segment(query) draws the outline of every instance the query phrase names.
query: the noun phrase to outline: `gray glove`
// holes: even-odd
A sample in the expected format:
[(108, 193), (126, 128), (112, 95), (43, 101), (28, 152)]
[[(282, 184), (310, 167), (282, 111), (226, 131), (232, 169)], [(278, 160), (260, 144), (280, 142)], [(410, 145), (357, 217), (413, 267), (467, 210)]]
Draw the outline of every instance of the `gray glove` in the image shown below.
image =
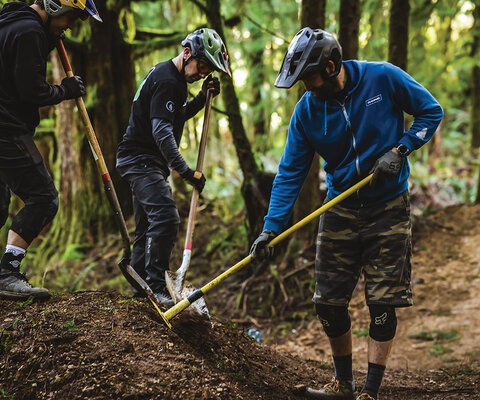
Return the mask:
[(383, 181), (386, 177), (390, 176), (391, 177), (398, 176), (402, 165), (403, 159), (400, 155), (395, 153), (394, 151), (390, 150), (378, 159), (375, 164), (370, 173), (373, 173), (373, 176), (369, 186), (374, 187), (380, 182)]
[(261, 261), (268, 261), (273, 257), (274, 249), (273, 247), (268, 246), (268, 244), (276, 235), (276, 233), (270, 230), (264, 230), (253, 243), (250, 249), (250, 256), (254, 259)]
[(65, 98), (66, 100), (78, 98), (86, 94), (85, 86), (81, 77), (76, 75), (71, 77), (66, 77), (62, 80), (61, 85), (64, 89), (65, 93)]

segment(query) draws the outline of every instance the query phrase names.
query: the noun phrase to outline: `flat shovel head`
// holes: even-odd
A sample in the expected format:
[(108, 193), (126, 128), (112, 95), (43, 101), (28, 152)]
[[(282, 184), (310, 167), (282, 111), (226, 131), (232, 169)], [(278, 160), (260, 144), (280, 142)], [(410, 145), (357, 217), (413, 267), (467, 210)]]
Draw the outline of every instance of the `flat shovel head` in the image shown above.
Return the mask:
[[(177, 284), (177, 276), (174, 272), (166, 271), (165, 276), (166, 285), (167, 289), (175, 304), (186, 298), (192, 294), (196, 290), (193, 286), (189, 284), (185, 284), (180, 288)], [(194, 313), (206, 318), (210, 319), (210, 314), (208, 309), (206, 305), (205, 299), (202, 297), (190, 304), (189, 308), (186, 310), (190, 310)]]
[(182, 299), (181, 296), (181, 290), (177, 290), (175, 282), (176, 282), (176, 273), (171, 271), (166, 271), (165, 274), (165, 280), (167, 289), (175, 304), (176, 304)]

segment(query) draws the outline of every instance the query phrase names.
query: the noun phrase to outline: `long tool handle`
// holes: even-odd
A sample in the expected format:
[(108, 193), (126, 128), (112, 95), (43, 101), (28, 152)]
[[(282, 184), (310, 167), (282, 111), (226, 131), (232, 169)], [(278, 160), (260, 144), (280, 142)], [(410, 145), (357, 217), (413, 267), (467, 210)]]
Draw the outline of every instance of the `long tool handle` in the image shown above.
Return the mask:
[[(193, 239), (193, 234), (195, 226), (196, 215), (199, 198), (199, 194), (198, 190), (194, 188), (192, 192), (192, 196), (190, 204), (189, 215), (188, 219), (182, 263), (177, 272), (176, 282), (175, 282), (177, 291), (181, 292), (182, 291), (186, 273), (190, 263)], [(210, 120), (211, 109), (214, 96), (212, 90), (208, 90), (206, 100), (203, 123), (199, 149), (197, 158), (196, 171), (202, 173)]]
[[(88, 114), (82, 97), (75, 98), (75, 101), (83, 122), (87, 130), (87, 138), (94, 158), (104, 184), (104, 189), (115, 216), (116, 221), (120, 230), (123, 244), (123, 255), (122, 259), (119, 263), (120, 270), (129, 283), (139, 291), (145, 293), (159, 312), (158, 306), (150, 289), (146, 283), (130, 265), (130, 259), (131, 253), (129, 236), (125, 220), (108, 170), (100, 147)], [(65, 72), (68, 77), (74, 76), (64, 45), (63, 40), (59, 38), (56, 44), (57, 50), (61, 60)]]
[[(170, 320), (188, 307), (192, 303), (205, 295), (209, 291), (241, 268), (247, 265), (252, 261), (252, 257), (249, 255), (243, 259), (220, 275), (209, 282), (199, 289), (195, 290), (191, 295), (176, 304), (165, 312), (162, 316), (164, 320)], [(370, 182), (373, 176), (372, 173), (365, 178), (325, 204), (274, 238), (268, 245), (272, 247), (278, 244), (293, 233), (348, 197)]]

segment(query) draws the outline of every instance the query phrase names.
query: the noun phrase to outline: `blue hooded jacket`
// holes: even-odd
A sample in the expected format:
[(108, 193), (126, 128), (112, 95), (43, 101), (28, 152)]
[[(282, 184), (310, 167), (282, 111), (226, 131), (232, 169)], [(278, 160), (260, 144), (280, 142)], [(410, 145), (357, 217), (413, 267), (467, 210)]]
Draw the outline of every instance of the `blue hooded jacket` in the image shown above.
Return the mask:
[[(430, 93), (403, 70), (389, 63), (351, 60), (342, 62), (349, 80), (345, 102), (319, 100), (308, 90), (297, 103), (290, 122), (286, 144), (273, 185), (268, 213), (265, 218), (264, 229), (280, 233), (288, 221), (295, 202), (309, 170), (315, 151), (323, 158), (326, 175), (327, 197), (334, 198), (369, 174), (377, 159), (398, 144), (403, 144), (411, 151), (419, 148), (431, 139), (443, 116), (442, 108)], [(342, 207), (359, 208), (384, 203), (407, 190), (410, 167), (406, 157), (399, 175), (384, 180), (373, 189), (368, 185), (342, 202)], [(415, 122), (405, 131), (404, 111), (413, 116)]]

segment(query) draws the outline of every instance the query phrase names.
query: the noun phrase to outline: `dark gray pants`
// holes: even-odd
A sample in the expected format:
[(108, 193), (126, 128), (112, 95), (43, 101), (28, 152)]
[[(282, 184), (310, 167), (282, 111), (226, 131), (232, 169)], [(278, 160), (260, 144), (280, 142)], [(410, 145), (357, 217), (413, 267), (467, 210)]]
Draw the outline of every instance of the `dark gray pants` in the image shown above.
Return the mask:
[(165, 272), (169, 267), (169, 260), (177, 238), (180, 220), (177, 208), (173, 199), (171, 189), (160, 169), (153, 166), (139, 165), (126, 171), (120, 171), (125, 179), (129, 182), (132, 192), (133, 206), (136, 226), (135, 231), (135, 239), (132, 251), (132, 266), (146, 281), (154, 292), (165, 287)]

